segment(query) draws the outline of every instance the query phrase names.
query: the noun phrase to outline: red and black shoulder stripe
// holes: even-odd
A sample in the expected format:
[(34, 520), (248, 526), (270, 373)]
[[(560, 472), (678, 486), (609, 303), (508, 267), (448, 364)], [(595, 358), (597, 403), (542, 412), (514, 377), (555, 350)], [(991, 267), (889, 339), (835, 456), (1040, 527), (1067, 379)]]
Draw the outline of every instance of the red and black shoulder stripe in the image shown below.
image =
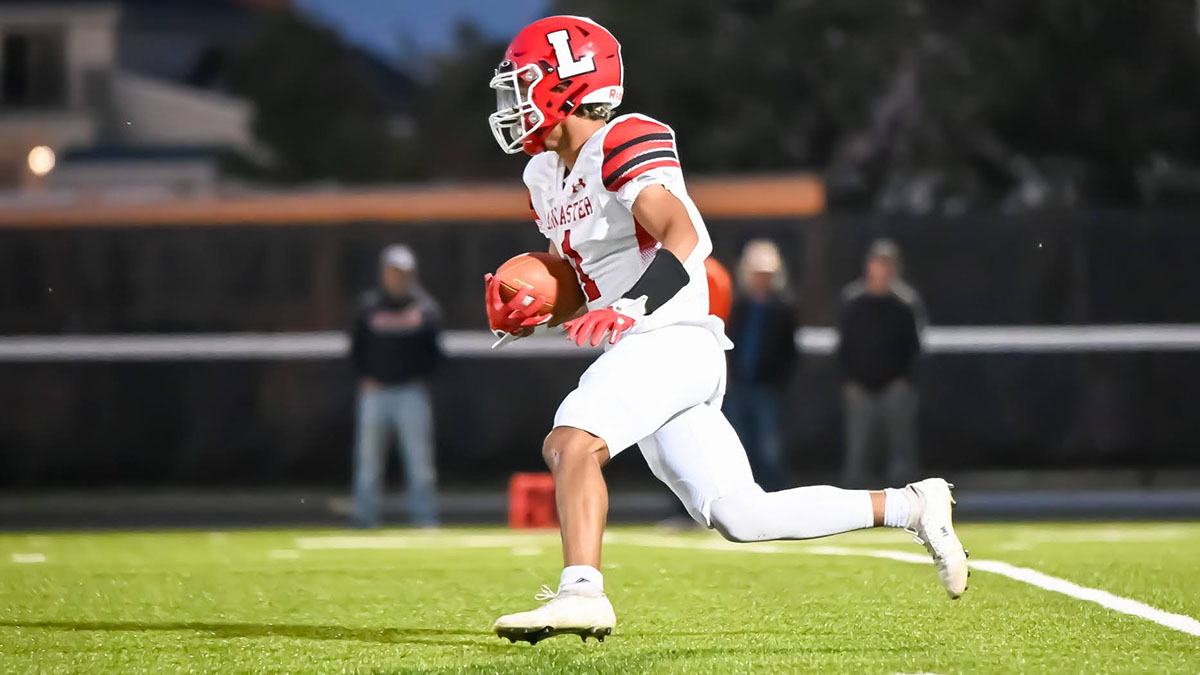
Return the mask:
[(647, 118), (631, 117), (618, 122), (608, 131), (603, 144), (604, 157), (601, 171), (605, 187), (611, 191), (617, 191), (629, 181), (645, 172), (656, 168), (680, 166), (673, 134), (667, 126)]

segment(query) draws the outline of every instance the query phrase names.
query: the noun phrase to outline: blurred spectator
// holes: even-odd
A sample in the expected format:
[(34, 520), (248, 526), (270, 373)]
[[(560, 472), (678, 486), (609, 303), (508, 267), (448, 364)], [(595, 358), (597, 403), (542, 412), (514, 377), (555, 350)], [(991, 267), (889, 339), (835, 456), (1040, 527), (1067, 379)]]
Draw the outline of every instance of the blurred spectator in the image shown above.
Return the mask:
[(846, 447), (843, 481), (846, 486), (864, 486), (873, 479), (874, 450), (877, 440), (883, 440), (887, 450), (887, 485), (902, 485), (914, 478), (917, 470), (916, 430), (917, 396), (912, 380), (920, 349), (920, 332), (924, 323), (924, 312), (918, 294), (900, 279), (901, 262), (899, 248), (887, 238), (872, 242), (866, 260), (864, 277), (848, 285), (843, 291), (838, 327), (840, 338), (838, 357), (842, 369)]
[(775, 491), (787, 487), (789, 473), (788, 462), (783, 450), (782, 427), (783, 394), (795, 367), (798, 355), (795, 339), (798, 321), (796, 309), (788, 297), (786, 275), (777, 245), (768, 240), (753, 240), (745, 246), (738, 270), (739, 288), (726, 331), (736, 345), (730, 355), (730, 378), (723, 409), (745, 446), (756, 479), (765, 490)]
[(361, 527), (373, 527), (379, 524), (386, 461), (385, 454), (388, 432), (395, 432), (407, 482), (411, 521), (420, 527), (437, 525), (436, 477), (433, 454), (433, 419), (428, 380), (442, 356), (439, 343), (441, 324), (439, 307), (418, 283), (415, 256), (407, 246), (393, 245), (385, 249), (381, 257), (380, 286), (366, 294), (353, 325), (351, 359), (360, 381), (355, 452), (354, 502), (354, 523)]

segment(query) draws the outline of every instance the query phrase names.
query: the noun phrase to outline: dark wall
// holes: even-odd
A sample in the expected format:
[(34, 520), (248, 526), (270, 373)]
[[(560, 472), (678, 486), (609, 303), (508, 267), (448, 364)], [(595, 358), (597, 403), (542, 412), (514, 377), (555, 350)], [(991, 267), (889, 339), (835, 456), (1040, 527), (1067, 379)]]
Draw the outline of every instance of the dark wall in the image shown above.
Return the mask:
[[(374, 280), (378, 250), (387, 243), (404, 240), (417, 250), (427, 287), (444, 303), (451, 328), (484, 328), (480, 305), (482, 274), (514, 254), (547, 246), (537, 230), (527, 223), (425, 224), (362, 224), (311, 226), (247, 226), (21, 230), (0, 228), (0, 334), (83, 332), (149, 332), (275, 330), (326, 330), (343, 326), (356, 297)], [(905, 253), (907, 277), (924, 296), (933, 322), (942, 325), (1156, 322), (1200, 322), (1200, 275), (1190, 273), (1200, 244), (1200, 230), (1193, 215), (1164, 213), (1070, 214), (1020, 218), (892, 219), (843, 216), (794, 221), (710, 222), (717, 257), (732, 267), (745, 240), (766, 235), (781, 243), (795, 288), (800, 289), (808, 323), (827, 324), (840, 287), (858, 275), (863, 253), (872, 237), (886, 235), (896, 239)]]
[[(348, 484), (353, 397), (351, 380), (340, 362), (259, 362), (0, 365), (0, 486), (188, 485)], [(1194, 440), (1200, 436), (1200, 417), (1191, 412), (1200, 393), (1200, 354), (1092, 355), (944, 355), (927, 358), (920, 375), (922, 455), (927, 466), (938, 468), (1200, 467)], [(461, 359), (448, 362), (436, 387), (439, 467), (446, 482), (503, 484), (510, 471), (541, 469), (540, 444), (559, 402), (588, 363), (587, 359)], [(796, 472), (830, 471), (838, 465), (841, 426), (834, 363), (828, 358), (807, 358), (790, 395), (787, 444)], [(612, 470), (645, 479), (636, 459), (622, 457)]]
[[(357, 294), (372, 281), (379, 246), (399, 239), (416, 247), (429, 288), (445, 303), (451, 328), (484, 328), (480, 304), (482, 273), (517, 252), (545, 247), (531, 225), (487, 224), (0, 230), (0, 334), (277, 330), (326, 330), (342, 327)], [(0, 364), (0, 486), (55, 486), (319, 483), (344, 486), (349, 472), (353, 387), (346, 365), (331, 361)], [(1060, 218), (893, 221), (830, 217), (801, 222), (710, 223), (719, 258), (732, 265), (745, 240), (768, 235), (781, 242), (809, 324), (826, 323), (840, 286), (855, 276), (869, 238), (885, 232), (899, 241), (908, 258), (908, 276), (925, 297), (934, 324), (988, 324), (1200, 321), (1200, 286), (1190, 271), (1190, 258), (1200, 247), (1200, 232), (1183, 215), (1115, 215)], [(1194, 445), (1200, 426), (1188, 403), (1200, 399), (1200, 353), (1086, 355), (942, 355), (927, 357), (920, 371), (922, 453), (935, 468), (1200, 466)], [(540, 467), (538, 447), (558, 402), (587, 364), (587, 359), (461, 359), (448, 362), (436, 386), (440, 468), (446, 481), (502, 484), (510, 471)], [(797, 472), (835, 468), (840, 436), (836, 370), (827, 358), (807, 358), (791, 390), (788, 443)], [(648, 478), (632, 456), (616, 462), (613, 471)]]

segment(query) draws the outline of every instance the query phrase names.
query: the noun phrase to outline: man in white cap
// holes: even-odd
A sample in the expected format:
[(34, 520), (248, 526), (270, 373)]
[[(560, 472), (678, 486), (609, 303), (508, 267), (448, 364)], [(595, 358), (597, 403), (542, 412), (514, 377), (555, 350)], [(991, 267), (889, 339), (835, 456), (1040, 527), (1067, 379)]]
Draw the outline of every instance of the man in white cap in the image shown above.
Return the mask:
[(352, 329), (351, 359), (360, 380), (355, 450), (354, 525), (372, 528), (380, 523), (387, 436), (395, 433), (406, 477), (411, 521), (418, 526), (431, 527), (437, 525), (436, 475), (433, 458), (433, 418), (428, 381), (442, 356), (439, 341), (441, 322), (439, 307), (418, 283), (416, 257), (406, 245), (391, 245), (382, 252), (379, 286), (365, 294)]
[(723, 410), (743, 442), (755, 478), (764, 489), (775, 492), (789, 486), (789, 465), (783, 444), (784, 394), (794, 372), (798, 355), (795, 339), (798, 322), (796, 307), (788, 295), (786, 273), (778, 247), (770, 239), (751, 240), (744, 248), (738, 270), (738, 292), (726, 331), (736, 346), (729, 354), (729, 379)]

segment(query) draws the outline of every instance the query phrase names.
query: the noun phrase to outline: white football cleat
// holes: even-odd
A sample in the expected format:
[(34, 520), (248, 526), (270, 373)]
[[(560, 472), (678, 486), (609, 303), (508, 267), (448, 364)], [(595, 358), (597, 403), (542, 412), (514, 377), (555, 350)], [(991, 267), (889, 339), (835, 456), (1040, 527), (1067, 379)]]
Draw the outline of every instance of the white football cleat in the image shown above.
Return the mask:
[(553, 591), (545, 585), (535, 598), (546, 602), (535, 610), (502, 616), (495, 623), (493, 628), (497, 635), (510, 641), (524, 640), (532, 645), (545, 638), (562, 634), (578, 634), (584, 642), (591, 636), (602, 642), (606, 636), (610, 635), (616, 623), (615, 614), (611, 603), (603, 593), (589, 593), (572, 590)]
[(967, 562), (968, 555), (954, 531), (952, 521), (952, 507), (955, 502), (950, 491), (953, 485), (940, 478), (929, 478), (906, 486), (915, 494), (920, 507), (919, 515), (906, 529), (918, 543), (923, 544), (933, 558), (941, 582), (950, 598), (957, 599), (967, 590), (969, 572)]

